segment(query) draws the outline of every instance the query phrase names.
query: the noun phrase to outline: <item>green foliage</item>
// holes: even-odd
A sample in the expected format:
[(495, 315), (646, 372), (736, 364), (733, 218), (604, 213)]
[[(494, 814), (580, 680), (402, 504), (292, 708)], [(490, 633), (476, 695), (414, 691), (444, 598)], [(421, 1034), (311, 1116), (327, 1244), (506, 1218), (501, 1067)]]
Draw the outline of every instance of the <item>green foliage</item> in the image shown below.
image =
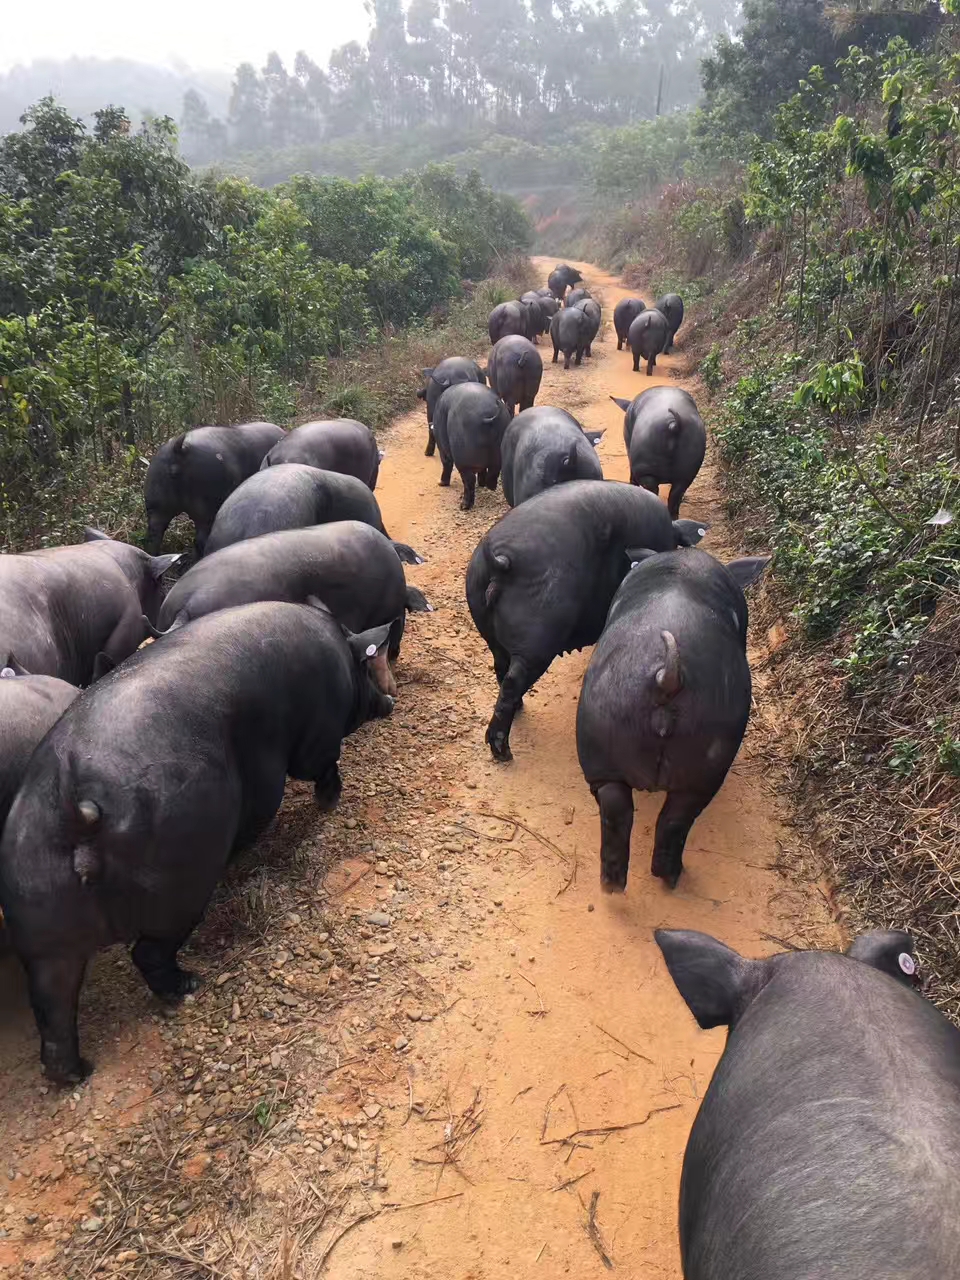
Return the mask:
[(689, 113), (677, 113), (606, 132), (600, 139), (593, 160), (594, 186), (600, 198), (616, 200), (634, 200), (650, 194), (666, 184), (681, 179), (693, 154), (693, 148), (690, 129), (691, 119)]
[(150, 121), (135, 133), (119, 107), (97, 112), (90, 132), (47, 98), (24, 116), (25, 130), (0, 139), (0, 469), (7, 542), (48, 523), (49, 503), (67, 493), (64, 471), (117, 464), (123, 450), (146, 452), (185, 425), (262, 416), (285, 424), (296, 412), (300, 387), (314, 383), (325, 362), (426, 318), (457, 294), (466, 268), (478, 275), (531, 243), (530, 225), (516, 202), (490, 192), (474, 174), (464, 179), (438, 168), (397, 181), (300, 178), (270, 193), (235, 178), (197, 180), (175, 151), (175, 132), (169, 120)]
[(332, 416), (350, 418), (366, 423), (377, 421), (379, 416), (376, 398), (365, 388), (356, 384), (348, 384), (336, 387), (329, 391), (323, 399), (321, 407), (323, 412)]
[(725, 381), (722, 362), (722, 349), (719, 343), (715, 342), (708, 353), (702, 360), (699, 367), (699, 374), (701, 378), (711, 395), (715, 395)]
[(936, 33), (943, 17), (939, 4), (908, 6), (827, 6), (823, 0), (746, 0), (743, 7), (743, 26), (736, 40), (722, 34), (712, 55), (702, 63), (703, 100), (696, 125), (696, 135), (704, 151), (718, 158), (749, 159), (754, 137), (771, 138), (776, 109), (792, 95), (813, 67), (828, 68), (831, 80), (839, 81), (841, 74), (838, 64), (852, 44), (873, 52), (881, 51), (894, 36), (916, 46), (924, 43)]
[(907, 737), (900, 737), (893, 742), (888, 761), (889, 768), (900, 777), (904, 777), (914, 772), (921, 760), (921, 744), (918, 740)]
[(851, 358), (832, 364), (821, 362), (815, 366), (812, 378), (802, 383), (795, 394), (795, 403), (803, 406), (815, 404), (832, 414), (852, 415), (862, 407), (865, 391), (864, 368), (859, 353), (855, 352)]
[(848, 638), (839, 666), (858, 689), (881, 669), (896, 668), (908, 658), (943, 591), (960, 586), (960, 533), (954, 524), (932, 525), (931, 495), (943, 495), (948, 507), (960, 491), (960, 480), (947, 460), (934, 460), (921, 468), (901, 468), (886, 437), (876, 431), (852, 446), (823, 422), (809, 398), (797, 396), (794, 381), (797, 359), (789, 357), (739, 379), (727, 399), (717, 434), (741, 503), (766, 516), (767, 534), (775, 551), (778, 576), (797, 601), (796, 615), (810, 638), (824, 638), (842, 627)]

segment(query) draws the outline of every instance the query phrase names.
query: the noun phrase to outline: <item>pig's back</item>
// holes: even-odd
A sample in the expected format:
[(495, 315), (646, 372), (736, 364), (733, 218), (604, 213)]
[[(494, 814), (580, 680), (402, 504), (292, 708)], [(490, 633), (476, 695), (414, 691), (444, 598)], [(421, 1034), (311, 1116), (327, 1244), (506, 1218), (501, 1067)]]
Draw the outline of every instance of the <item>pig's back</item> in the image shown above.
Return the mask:
[(917, 1280), (960, 1274), (960, 1034), (935, 1010), (885, 974), (826, 953), (803, 953), (803, 964), (786, 962), (735, 1028), (690, 1135), (681, 1187), (681, 1231), (687, 1280), (822, 1280)]

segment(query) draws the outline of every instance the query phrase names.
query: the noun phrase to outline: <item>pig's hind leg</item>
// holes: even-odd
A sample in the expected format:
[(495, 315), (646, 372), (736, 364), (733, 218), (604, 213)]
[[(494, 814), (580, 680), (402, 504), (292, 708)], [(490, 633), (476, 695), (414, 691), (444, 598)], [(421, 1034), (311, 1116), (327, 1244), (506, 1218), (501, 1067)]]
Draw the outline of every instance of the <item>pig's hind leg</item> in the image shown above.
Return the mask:
[(695, 820), (713, 798), (720, 784), (710, 792), (691, 792), (673, 791), (668, 793), (657, 822), (651, 873), (664, 881), (670, 889), (675, 888), (683, 869), (682, 856), (687, 838)]
[(131, 957), (151, 991), (160, 998), (167, 1001), (176, 1001), (197, 989), (199, 981), (196, 975), (180, 967), (177, 961), (178, 951), (198, 923), (195, 919), (189, 926), (166, 938), (141, 937), (133, 947)]
[(675, 520), (679, 518), (681, 503), (690, 485), (686, 484), (675, 483), (671, 485), (668, 498), (668, 507), (671, 519)]
[(495, 760), (501, 763), (509, 762), (513, 758), (509, 743), (509, 735), (514, 717), (522, 707), (523, 696), (549, 667), (549, 661), (532, 663), (520, 657), (512, 656), (506, 673), (501, 682), (500, 691), (486, 734), (486, 739)]
[(607, 782), (592, 789), (600, 810), (601, 824), (601, 888), (606, 893), (622, 893), (626, 890), (630, 852), (630, 842), (634, 817), (633, 789), (624, 782)]
[(77, 1018), (79, 994), (87, 963), (87, 956), (69, 952), (61, 954), (23, 957), (28, 980), (29, 997), (41, 1039), (41, 1061), (46, 1075), (54, 1083), (67, 1084), (83, 1080), (93, 1068), (80, 1057)]

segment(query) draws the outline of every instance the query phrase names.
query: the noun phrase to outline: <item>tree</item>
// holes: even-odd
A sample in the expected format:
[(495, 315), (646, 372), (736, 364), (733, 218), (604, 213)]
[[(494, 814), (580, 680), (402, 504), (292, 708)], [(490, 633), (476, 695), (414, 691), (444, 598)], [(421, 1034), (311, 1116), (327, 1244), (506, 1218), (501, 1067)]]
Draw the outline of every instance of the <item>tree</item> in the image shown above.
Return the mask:
[(252, 64), (244, 63), (238, 67), (232, 89), (228, 118), (233, 146), (238, 150), (255, 150), (265, 145), (267, 137), (266, 102), (266, 91)]
[(715, 54), (702, 62), (703, 112), (699, 133), (709, 146), (712, 139), (721, 139), (721, 147), (743, 155), (748, 154), (753, 136), (771, 137), (776, 108), (798, 90), (799, 82), (815, 66), (827, 68), (829, 77), (836, 78), (836, 63), (853, 43), (873, 50), (882, 49), (895, 34), (909, 34), (918, 43), (934, 31), (941, 15), (937, 5), (923, 4), (918, 12), (864, 9), (860, 4), (828, 14), (823, 0), (744, 0), (744, 25), (736, 42), (725, 36), (719, 38)]

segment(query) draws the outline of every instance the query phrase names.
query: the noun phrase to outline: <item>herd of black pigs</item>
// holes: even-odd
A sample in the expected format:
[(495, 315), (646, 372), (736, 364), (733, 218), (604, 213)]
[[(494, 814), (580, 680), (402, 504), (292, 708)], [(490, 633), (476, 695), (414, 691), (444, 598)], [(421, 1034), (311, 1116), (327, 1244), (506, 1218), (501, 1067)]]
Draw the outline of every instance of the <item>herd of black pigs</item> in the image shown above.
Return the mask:
[[(0, 557), (0, 901), (7, 935), (26, 971), (45, 1075), (56, 1084), (81, 1081), (91, 1069), (79, 1054), (78, 998), (88, 960), (97, 949), (122, 941), (155, 995), (176, 1001), (196, 985), (177, 959), (232, 855), (254, 842), (279, 809), (287, 776), (312, 782), (321, 809), (338, 804), (341, 740), (364, 722), (390, 715), (397, 691), (393, 673), (408, 613), (431, 609), (423, 593), (406, 583), (403, 564), (422, 562), (414, 549), (389, 538), (374, 494), (381, 457), (373, 431), (358, 421), (336, 418), (285, 431), (268, 423), (197, 427), (163, 445), (146, 471), (147, 551), (89, 529), (86, 543)], [(590, 357), (603, 315), (576, 268), (558, 265), (542, 288), (491, 312), (488, 365), (454, 355), (424, 373), (429, 457), (439, 450), (442, 486), (458, 471), (464, 511), (474, 507), (476, 487), (502, 485), (510, 510), (481, 536), (466, 571), (466, 603), (492, 657), (498, 692), (485, 738), (495, 761), (511, 762), (510, 728), (526, 694), (559, 654), (595, 645), (582, 685), (574, 731), (581, 768), (600, 811), (600, 885), (610, 893), (626, 890), (635, 789), (667, 793), (654, 834), (651, 873), (675, 888), (690, 827), (718, 791), (741, 745), (751, 704), (745, 589), (764, 572), (766, 557), (722, 563), (696, 547), (707, 527), (679, 510), (704, 458), (707, 434), (693, 397), (675, 386), (657, 386), (621, 401), (631, 483), (604, 480), (593, 433), (562, 408), (535, 404), (543, 369), (537, 340), (548, 333), (565, 369)], [(960, 1276), (960, 1032), (920, 994), (912, 939), (897, 931), (863, 934), (846, 952), (792, 951), (752, 961), (703, 933), (659, 929), (655, 936), (674, 982), (701, 1027), (727, 1026), (728, 1042), (690, 1133), (680, 1184), (680, 1242), (685, 1280), (937, 1280)], [(618, 346), (650, 375), (683, 321), (683, 301), (672, 293), (651, 306), (625, 297), (613, 313)], [(167, 527), (182, 512), (196, 525), (195, 561), (164, 595), (164, 579), (181, 556), (160, 554)]]

